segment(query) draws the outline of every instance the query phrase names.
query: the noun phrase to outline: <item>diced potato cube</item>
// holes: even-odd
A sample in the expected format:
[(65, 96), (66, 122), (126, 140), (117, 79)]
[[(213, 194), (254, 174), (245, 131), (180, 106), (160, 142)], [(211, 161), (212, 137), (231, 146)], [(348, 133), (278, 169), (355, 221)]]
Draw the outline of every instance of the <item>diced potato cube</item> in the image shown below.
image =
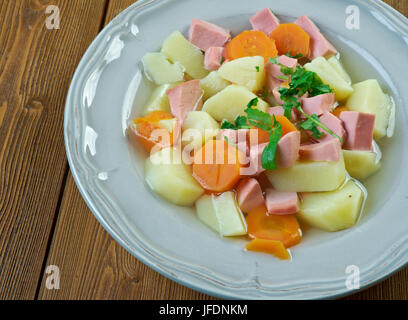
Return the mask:
[(245, 57), (237, 59), (227, 62), (222, 65), (218, 71), (220, 76), (225, 79), (235, 84), (241, 85), (247, 87), (250, 91), (255, 92), (259, 91), (264, 87), (265, 83), (265, 79), (264, 58), (259, 56), (254, 56), (252, 57)]
[(230, 82), (224, 79), (219, 75), (218, 71), (213, 71), (209, 73), (209, 75), (204, 78), (200, 80), (200, 83), (201, 87), (204, 91), (203, 99), (206, 100), (224, 89), (231, 84)]
[(368, 151), (350, 150), (343, 150), (344, 157), (346, 169), (350, 175), (354, 178), (359, 180), (363, 180), (367, 178), (378, 171), (381, 167), (381, 162), (377, 160), (377, 154), (373, 152)]
[(190, 169), (182, 160), (181, 151), (177, 148), (168, 147), (153, 154), (146, 160), (145, 169), (146, 174), (145, 177), (147, 183), (153, 191), (168, 201), (175, 204), (183, 206), (188, 206), (193, 205), (196, 200), (205, 192), (192, 176)]
[(154, 111), (162, 111), (171, 112), (169, 101), (167, 94), (167, 91), (172, 88), (181, 83), (182, 82), (178, 82), (170, 84), (165, 84), (161, 85), (154, 89), (154, 90), (152, 94), (147, 103), (143, 112), (143, 116), (145, 116)]
[(180, 64), (176, 63), (172, 64), (167, 60), (166, 56), (161, 53), (157, 52), (158, 53), (147, 53), (142, 59), (143, 64), (145, 73), (148, 79), (154, 82), (159, 85), (164, 84), (180, 81), (184, 80), (184, 73), (183, 68)]
[(351, 227), (356, 223), (361, 211), (362, 205), (364, 198), (364, 191), (354, 181), (350, 180), (341, 189), (329, 192), (323, 192), (303, 194), (301, 195), (302, 199), (298, 216), (301, 220), (314, 227), (333, 232), (345, 229)]
[(184, 146), (189, 145), (191, 148), (191, 150), (197, 150), (202, 147), (205, 142), (217, 136), (220, 127), (217, 121), (214, 120), (207, 112), (203, 111), (192, 111), (187, 114), (185, 121), (184, 119), (182, 130), (183, 128), (182, 142)]
[(342, 78), (349, 84), (353, 83), (349, 75), (346, 71), (343, 65), (340, 61), (336, 56), (332, 56), (332, 57), (328, 59), (329, 64), (333, 67)]
[[(230, 121), (234, 121), (237, 116), (241, 115), (245, 115), (245, 110), (249, 102), (257, 96), (246, 88), (246, 87), (233, 84), (227, 87), (215, 95), (210, 98), (205, 102), (202, 110), (208, 112), (215, 120), (220, 121), (226, 120)], [(268, 103), (259, 98), (257, 108), (263, 112), (267, 112), (269, 105)]]
[(221, 234), (220, 226), (218, 220), (215, 208), (214, 197), (216, 196), (212, 195), (205, 194), (199, 198), (196, 202), (196, 209), (197, 215), (200, 221), (201, 221), (216, 232)]
[(347, 107), (352, 110), (367, 113), (375, 114), (376, 116), (374, 132), (374, 138), (379, 139), (383, 137), (387, 134), (387, 128), (389, 123), (390, 113), (390, 100), (383, 92), (377, 80), (371, 79), (353, 85), (354, 93), (349, 98), (346, 103)]
[(196, 202), (197, 214), (200, 220), (223, 236), (238, 236), (247, 234), (247, 228), (245, 220), (235, 198), (235, 193), (230, 191), (231, 192), (225, 192), (218, 196), (214, 195), (204, 195)]
[(346, 170), (343, 155), (340, 160), (336, 162), (318, 161), (309, 161), (305, 162), (301, 161), (296, 162), (294, 166), (289, 168), (280, 168), (273, 170), (266, 171), (266, 174), (272, 184), (276, 190), (286, 192), (308, 192), (331, 191), (337, 189), (342, 185), (346, 178)]
[(204, 64), (204, 56), (200, 49), (196, 47), (187, 40), (179, 31), (174, 31), (164, 42), (161, 51), (165, 56), (173, 62), (178, 62), (184, 67), (187, 74), (196, 79), (201, 79), (208, 75), (208, 70), (205, 69)]
[(341, 101), (347, 99), (354, 91), (350, 84), (346, 82), (331, 65), (326, 59), (322, 57), (318, 57), (310, 63), (305, 64), (306, 70), (311, 71), (316, 73), (324, 83), (329, 85), (334, 91), (336, 98), (336, 100)]

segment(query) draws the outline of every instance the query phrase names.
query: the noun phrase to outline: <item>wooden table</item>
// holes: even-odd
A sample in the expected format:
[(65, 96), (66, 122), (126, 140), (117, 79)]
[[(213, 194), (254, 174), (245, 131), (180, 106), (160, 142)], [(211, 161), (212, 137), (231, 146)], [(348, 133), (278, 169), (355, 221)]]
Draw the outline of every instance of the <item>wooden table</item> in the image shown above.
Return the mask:
[[(138, 261), (121, 247), (110, 237), (96, 220), (85, 204), (75, 185), (67, 163), (63, 138), (63, 116), (65, 99), (73, 73), (86, 49), (104, 25), (135, 0), (0, 0), (0, 299), (211, 299), (211, 297), (189, 289), (163, 277)], [(408, 267), (382, 283), (348, 298), (353, 299), (408, 299)], [(45, 25), (47, 15), (44, 10), (51, 4), (58, 6), (61, 18), (60, 29), (48, 30)], [(59, 290), (46, 288), (48, 265), (57, 265), (60, 272)], [(385, 0), (403, 14), (408, 15), (408, 0)]]

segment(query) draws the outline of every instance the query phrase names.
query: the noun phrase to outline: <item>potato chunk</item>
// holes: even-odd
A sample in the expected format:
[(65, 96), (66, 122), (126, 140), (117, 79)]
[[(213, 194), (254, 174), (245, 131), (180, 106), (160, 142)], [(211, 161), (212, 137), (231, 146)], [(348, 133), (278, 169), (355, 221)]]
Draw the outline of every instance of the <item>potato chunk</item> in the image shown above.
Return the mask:
[(349, 98), (346, 103), (346, 105), (350, 110), (374, 114), (376, 115), (374, 133), (374, 139), (380, 139), (386, 135), (390, 117), (391, 107), (390, 99), (383, 92), (377, 80), (371, 79), (353, 85), (354, 93)]
[(174, 31), (164, 42), (161, 51), (170, 61), (175, 62), (179, 62), (185, 69), (186, 73), (195, 79), (199, 79), (203, 78), (208, 75), (208, 70), (205, 69), (204, 64), (204, 56), (200, 49), (196, 47), (187, 40), (179, 31)]
[(345, 80), (342, 77), (332, 66), (324, 57), (320, 57), (315, 59), (310, 63), (305, 64), (306, 70), (314, 72), (319, 76), (324, 83), (329, 85), (334, 91), (336, 98), (336, 100), (341, 101), (347, 99), (354, 91), (350, 84)]
[[(235, 85), (234, 84), (227, 87), (209, 99), (204, 103), (203, 110), (209, 113), (215, 120), (219, 121), (226, 120), (230, 121), (234, 121), (237, 116), (242, 115), (246, 115), (244, 111), (247, 107), (247, 104), (253, 99), (257, 97), (256, 95), (243, 86)], [(269, 104), (259, 98), (258, 104), (256, 108), (260, 109), (262, 111), (266, 112)]]
[(247, 228), (245, 220), (235, 198), (235, 193), (230, 191), (231, 192), (225, 192), (218, 196), (214, 195), (203, 195), (196, 203), (197, 214), (200, 220), (208, 226), (219, 233), (223, 236), (238, 236), (247, 234)]
[(145, 73), (148, 79), (151, 80), (157, 84), (160, 85), (173, 82), (182, 81), (184, 78), (184, 74), (183, 67), (179, 64), (177, 62), (173, 64), (168, 61), (165, 55), (161, 53), (157, 52), (158, 53), (147, 53), (142, 59), (143, 64)]
[(200, 81), (201, 88), (204, 90), (204, 94), (203, 99), (206, 100), (224, 89), (231, 84), (230, 82), (224, 79), (219, 75), (218, 71), (213, 71), (209, 73), (209, 75), (202, 79)]
[(359, 180), (363, 180), (367, 178), (376, 172), (381, 168), (381, 162), (377, 160), (377, 154), (373, 152), (368, 151), (350, 150), (343, 150), (344, 157), (346, 169), (351, 176)]
[(196, 200), (205, 192), (192, 176), (189, 168), (181, 159), (181, 151), (177, 148), (170, 147), (161, 150), (153, 154), (146, 160), (145, 169), (146, 174), (145, 177), (147, 183), (153, 191), (168, 201), (175, 204), (183, 206), (188, 206), (193, 205)]
[(328, 231), (339, 231), (353, 226), (356, 222), (360, 214), (364, 197), (364, 191), (354, 181), (349, 180), (341, 189), (329, 192), (323, 192), (302, 194), (302, 200), (298, 217), (303, 221), (313, 227), (319, 228)]
[(286, 192), (307, 192), (330, 191), (337, 189), (342, 185), (346, 177), (346, 170), (343, 155), (338, 162), (314, 161), (309, 161), (305, 162), (301, 161), (296, 162), (294, 166), (289, 168), (280, 168), (265, 172), (268, 178), (276, 190)]
[(227, 62), (222, 65), (218, 71), (220, 76), (225, 79), (235, 84), (241, 85), (247, 87), (251, 92), (256, 92), (262, 89), (265, 84), (265, 79), (264, 58), (259, 56), (252, 57), (245, 57), (237, 59)]
[(207, 112), (203, 111), (190, 111), (187, 115), (182, 127), (183, 131), (182, 140), (183, 145), (189, 144), (192, 149), (197, 150), (202, 147), (205, 142), (213, 138), (218, 134), (220, 126)]
[(162, 111), (171, 112), (169, 101), (167, 94), (167, 91), (172, 88), (181, 83), (179, 82), (175, 82), (177, 83), (168, 84), (164, 84), (159, 86), (153, 90), (152, 94), (147, 103), (143, 112), (143, 116), (145, 116), (154, 111)]
[(333, 67), (342, 78), (349, 84), (353, 83), (349, 75), (346, 71), (344, 67), (340, 61), (336, 56), (332, 56), (332, 57), (328, 59), (329, 64)]

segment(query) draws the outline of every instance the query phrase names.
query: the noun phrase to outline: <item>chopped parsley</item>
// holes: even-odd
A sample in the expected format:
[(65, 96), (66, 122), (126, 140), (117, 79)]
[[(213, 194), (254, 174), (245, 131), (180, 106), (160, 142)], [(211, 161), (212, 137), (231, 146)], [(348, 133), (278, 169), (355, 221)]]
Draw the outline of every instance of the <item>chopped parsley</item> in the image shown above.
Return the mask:
[[(300, 98), (306, 93), (312, 97), (333, 92), (329, 85), (323, 83), (322, 81), (315, 72), (309, 71), (300, 66), (297, 66), (295, 71), (279, 63), (276, 58), (269, 59), (270, 62), (281, 66), (281, 72), (289, 78), (289, 74), (290, 76), (289, 88), (279, 88), (280, 97), (283, 102), (284, 115), (291, 121), (291, 112), (294, 108), (299, 110), (304, 115), (307, 120), (301, 124), (301, 129), (312, 131), (312, 136), (318, 140), (324, 133), (319, 131), (318, 128), (319, 127), (342, 142), (341, 138), (339, 137), (328, 128), (321, 123), (317, 115), (309, 115), (304, 112), (301, 106)], [(283, 77), (279, 77), (283, 80), (287, 80)]]
[(253, 106), (257, 106), (259, 99), (255, 98), (249, 102), (245, 111), (246, 116), (239, 116), (235, 119), (234, 123), (224, 120), (221, 126), (221, 129), (231, 129), (235, 130), (242, 129), (249, 129), (252, 127), (256, 127), (269, 133), (269, 142), (263, 151), (261, 159), (263, 168), (267, 170), (272, 170), (276, 169), (276, 152), (278, 143), (282, 135), (282, 125), (276, 121), (275, 116), (271, 117), (269, 114), (257, 109), (252, 108)]
[(289, 51), (289, 52), (285, 54), (287, 56), (291, 58), (298, 59), (303, 57), (303, 56), (302, 54), (298, 54), (294, 56), (290, 54), (292, 53)]
[(261, 67), (257, 66), (255, 68), (257, 72), (260, 72), (260, 68)]
[(221, 66), (225, 61), (225, 57), (222, 57), (220, 63)]

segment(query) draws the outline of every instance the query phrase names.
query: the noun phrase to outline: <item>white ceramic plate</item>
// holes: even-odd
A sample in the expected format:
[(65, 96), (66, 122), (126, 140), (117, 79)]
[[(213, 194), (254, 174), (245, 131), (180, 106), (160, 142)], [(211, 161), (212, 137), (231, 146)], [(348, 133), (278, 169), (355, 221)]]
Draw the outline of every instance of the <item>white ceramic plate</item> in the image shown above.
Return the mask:
[[(408, 71), (408, 23), (406, 18), (379, 0), (308, 0), (257, 0), (247, 1), (225, 0), (141, 0), (121, 13), (99, 34), (84, 56), (73, 78), (66, 104), (64, 130), (67, 154), (75, 181), (89, 207), (106, 230), (125, 248), (140, 260), (158, 272), (188, 287), (219, 297), (253, 299), (302, 299), (334, 297), (352, 293), (346, 286), (346, 267), (352, 265), (359, 267), (361, 288), (371, 285), (404, 266), (408, 260), (408, 150), (407, 115), (408, 93), (406, 82)], [(216, 23), (231, 30), (235, 34), (250, 27), (248, 18), (258, 10), (272, 5), (275, 13), (288, 23), (304, 13), (310, 16), (340, 51), (345, 64), (355, 83), (370, 78), (377, 78), (383, 87), (397, 102), (395, 137), (380, 142), (384, 156), (383, 169), (365, 183), (369, 191), (368, 204), (362, 218), (356, 226), (346, 231), (329, 233), (313, 230), (307, 231), (301, 244), (292, 249), (292, 261), (281, 261), (269, 255), (245, 252), (243, 240), (223, 239), (198, 221), (192, 209), (173, 206), (151, 193), (145, 185), (143, 172), (144, 154), (131, 149), (124, 134), (129, 120), (141, 111), (152, 89), (150, 84), (142, 78), (140, 59), (146, 52), (159, 50), (162, 41), (173, 31), (178, 29), (186, 33), (191, 20), (196, 17)], [(346, 7), (355, 4), (360, 10), (360, 30), (350, 30), (345, 27)]]

